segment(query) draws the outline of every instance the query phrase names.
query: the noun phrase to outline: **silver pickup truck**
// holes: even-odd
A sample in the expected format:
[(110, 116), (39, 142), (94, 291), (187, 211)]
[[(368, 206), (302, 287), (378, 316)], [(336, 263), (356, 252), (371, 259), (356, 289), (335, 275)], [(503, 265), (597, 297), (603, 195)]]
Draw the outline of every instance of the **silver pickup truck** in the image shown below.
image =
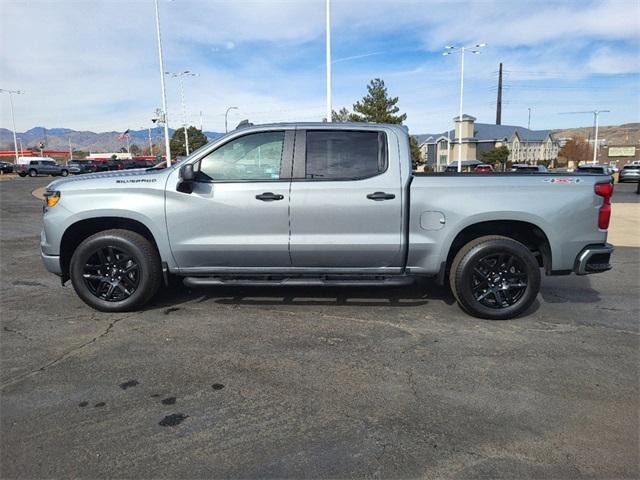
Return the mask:
[(402, 285), (424, 276), (436, 277), (439, 283), (448, 281), (460, 307), (473, 316), (491, 319), (509, 319), (527, 310), (539, 292), (542, 268), (547, 275), (598, 273), (609, 269), (613, 247), (606, 243), (613, 186), (609, 175), (536, 173), (434, 174), (412, 172), (407, 130), (402, 126), (377, 124), (298, 123), (251, 126), (233, 131), (196, 151), (183, 161), (168, 168), (98, 173), (54, 181), (47, 187), (41, 253), (46, 269), (72, 282), (77, 294), (91, 307), (108, 312), (136, 309), (149, 300), (170, 275), (180, 276), (188, 287), (227, 285), (288, 285), (375, 286)]

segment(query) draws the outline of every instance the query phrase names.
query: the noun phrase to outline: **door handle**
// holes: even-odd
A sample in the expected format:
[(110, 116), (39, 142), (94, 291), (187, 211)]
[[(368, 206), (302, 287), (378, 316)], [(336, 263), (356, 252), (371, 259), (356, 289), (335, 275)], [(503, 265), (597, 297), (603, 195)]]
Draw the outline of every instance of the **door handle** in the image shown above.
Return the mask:
[(367, 198), (375, 201), (380, 201), (393, 199), (395, 198), (395, 194), (390, 194), (383, 192), (375, 192), (370, 194), (369, 195), (368, 193)]
[(275, 194), (271, 192), (266, 192), (262, 194), (260, 194), (255, 196), (256, 199), (263, 201), (273, 201), (280, 200), (284, 199), (284, 196), (280, 194)]

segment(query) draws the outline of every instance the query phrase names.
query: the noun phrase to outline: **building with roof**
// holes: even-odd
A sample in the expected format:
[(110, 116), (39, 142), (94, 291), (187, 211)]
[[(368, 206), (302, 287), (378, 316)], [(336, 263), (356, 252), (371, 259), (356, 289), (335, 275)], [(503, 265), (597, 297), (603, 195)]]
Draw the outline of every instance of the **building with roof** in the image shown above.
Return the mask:
[(534, 164), (556, 160), (560, 146), (552, 136), (551, 130), (531, 130), (523, 127), (517, 126), (476, 123), (476, 118), (465, 114), (462, 118), (454, 117), (455, 129), (439, 134), (416, 135), (426, 165), (437, 171), (443, 170), (446, 165), (457, 161), (459, 149), (462, 149), (462, 160), (468, 162), (481, 160), (481, 153), (502, 146), (507, 146), (510, 152), (508, 161), (512, 163), (525, 163)]

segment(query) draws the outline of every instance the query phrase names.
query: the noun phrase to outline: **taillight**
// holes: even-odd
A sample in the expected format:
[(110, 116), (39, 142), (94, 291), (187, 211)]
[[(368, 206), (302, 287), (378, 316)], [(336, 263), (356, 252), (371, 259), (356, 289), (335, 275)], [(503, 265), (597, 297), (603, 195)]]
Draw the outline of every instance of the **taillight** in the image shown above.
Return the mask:
[(599, 229), (606, 230), (609, 226), (611, 215), (611, 197), (613, 193), (613, 185), (610, 181), (605, 183), (599, 183), (595, 184), (594, 189), (595, 194), (604, 198), (603, 203), (599, 210), (598, 223)]

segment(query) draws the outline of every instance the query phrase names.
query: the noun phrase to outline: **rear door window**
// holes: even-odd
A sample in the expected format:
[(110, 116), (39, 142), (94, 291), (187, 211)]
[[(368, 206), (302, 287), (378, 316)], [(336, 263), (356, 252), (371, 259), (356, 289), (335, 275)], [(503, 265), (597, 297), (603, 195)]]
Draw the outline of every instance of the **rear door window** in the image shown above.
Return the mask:
[(386, 135), (382, 132), (358, 131), (336, 131), (323, 130), (319, 131), (306, 131), (306, 167), (305, 178), (311, 180), (350, 180), (368, 178), (379, 174), (385, 171), (387, 167)]

